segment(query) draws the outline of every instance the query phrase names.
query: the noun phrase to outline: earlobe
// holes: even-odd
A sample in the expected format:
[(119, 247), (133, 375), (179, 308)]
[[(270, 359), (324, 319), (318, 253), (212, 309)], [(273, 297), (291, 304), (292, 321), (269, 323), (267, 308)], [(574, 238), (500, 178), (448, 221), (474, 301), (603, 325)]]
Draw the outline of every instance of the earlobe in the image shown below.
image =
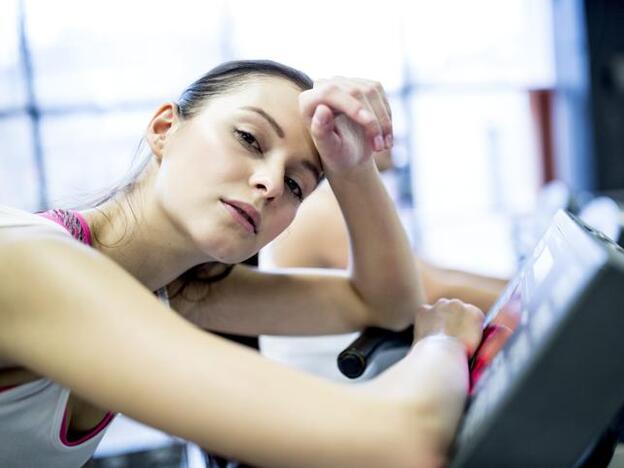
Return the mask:
[(151, 152), (158, 162), (159, 163), (161, 162), (163, 153), (164, 143), (164, 138), (160, 135), (156, 134), (152, 132), (148, 131), (146, 138), (146, 140), (151, 150)]
[(166, 141), (169, 134), (174, 125), (175, 121), (177, 117), (175, 104), (171, 103), (168, 103), (163, 105), (158, 109), (150, 122), (146, 131), (146, 140), (150, 148), (152, 153), (159, 163), (161, 162)]

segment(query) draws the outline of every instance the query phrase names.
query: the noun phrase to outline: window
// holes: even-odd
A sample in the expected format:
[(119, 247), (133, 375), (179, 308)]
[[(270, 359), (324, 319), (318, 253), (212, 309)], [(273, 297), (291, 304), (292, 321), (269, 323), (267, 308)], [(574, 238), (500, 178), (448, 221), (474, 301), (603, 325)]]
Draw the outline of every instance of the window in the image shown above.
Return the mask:
[[(412, 1), (350, 2), (322, 0), (312, 3), (243, 0), (110, 2), (95, 4), (74, 0), (60, 0), (53, 3), (11, 0), (0, 20), (0, 133), (6, 146), (0, 161), (0, 202), (34, 210), (81, 197), (85, 193), (103, 188), (123, 175), (134, 155), (144, 127), (158, 103), (174, 99), (187, 84), (219, 62), (237, 58), (269, 58), (298, 67), (316, 78), (336, 75), (361, 76), (381, 81), (390, 96), (394, 115), (397, 188), (402, 214), (417, 247), (435, 260), (504, 271), (509, 264), (482, 265), (470, 258), (464, 258), (447, 245), (461, 246), (470, 254), (468, 230), (475, 229), (475, 237), (507, 236), (511, 218), (532, 208), (541, 177), (527, 94), (530, 89), (553, 87), (550, 4), (545, 0)], [(486, 218), (499, 228), (478, 229), (470, 224), (487, 226)]]

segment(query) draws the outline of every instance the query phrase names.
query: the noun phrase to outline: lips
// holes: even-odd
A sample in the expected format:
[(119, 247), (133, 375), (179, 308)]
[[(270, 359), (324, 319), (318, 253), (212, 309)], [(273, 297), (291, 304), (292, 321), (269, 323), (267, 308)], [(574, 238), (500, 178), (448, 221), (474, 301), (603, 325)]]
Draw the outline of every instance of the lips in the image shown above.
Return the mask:
[(261, 217), (257, 210), (252, 206), (243, 202), (223, 199), (222, 201), (233, 217), (249, 231), (257, 235), (260, 225)]

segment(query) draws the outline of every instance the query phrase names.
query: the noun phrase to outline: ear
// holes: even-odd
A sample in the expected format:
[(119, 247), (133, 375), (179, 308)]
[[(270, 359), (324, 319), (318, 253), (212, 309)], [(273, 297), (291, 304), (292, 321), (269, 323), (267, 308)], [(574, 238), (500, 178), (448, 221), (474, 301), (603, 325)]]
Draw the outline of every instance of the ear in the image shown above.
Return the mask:
[(152, 153), (160, 164), (166, 140), (177, 121), (177, 108), (175, 104), (170, 102), (162, 105), (156, 112), (148, 125), (145, 138), (150, 147)]

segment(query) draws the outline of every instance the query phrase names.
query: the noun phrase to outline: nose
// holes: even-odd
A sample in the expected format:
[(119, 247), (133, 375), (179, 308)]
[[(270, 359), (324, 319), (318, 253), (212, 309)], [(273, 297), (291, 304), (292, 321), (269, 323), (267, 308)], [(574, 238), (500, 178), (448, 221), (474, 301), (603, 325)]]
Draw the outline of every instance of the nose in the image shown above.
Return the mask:
[(276, 165), (270, 165), (266, 164), (259, 167), (252, 173), (250, 180), (250, 184), (253, 188), (261, 193), (262, 197), (269, 201), (271, 201), (281, 196), (284, 190), (284, 170)]

